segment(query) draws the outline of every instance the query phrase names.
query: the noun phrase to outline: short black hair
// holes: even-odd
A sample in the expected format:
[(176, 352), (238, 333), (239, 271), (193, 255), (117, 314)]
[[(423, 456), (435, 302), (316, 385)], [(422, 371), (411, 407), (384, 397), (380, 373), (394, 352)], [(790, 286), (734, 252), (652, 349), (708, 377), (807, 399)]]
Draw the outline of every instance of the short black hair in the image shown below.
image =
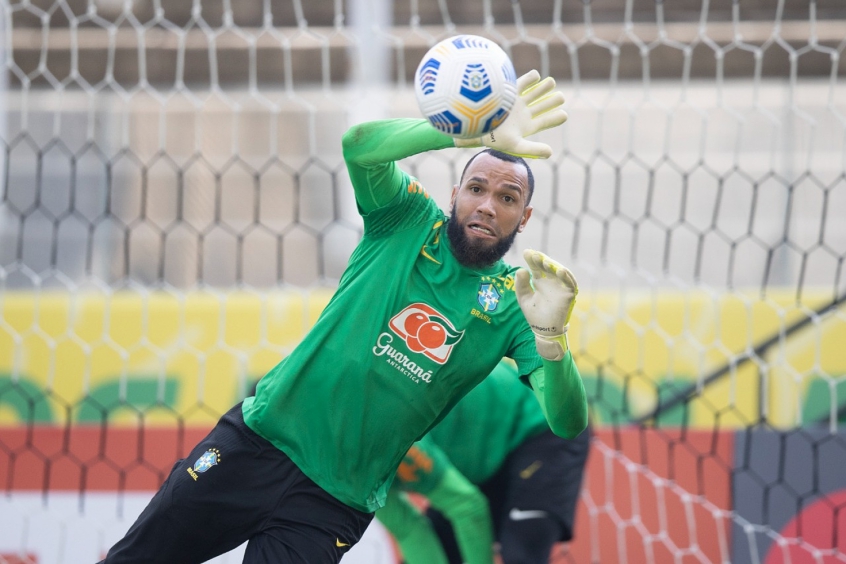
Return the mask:
[(528, 189), (528, 193), (527, 206), (531, 201), (534, 190), (534, 177), (531, 169), (526, 161), (521, 157), (513, 155), (491, 148), (487, 148), (472, 156), (465, 165), (460, 178), (459, 185), (462, 184), (467, 169), (474, 160), (481, 154), (488, 154), (503, 161), (521, 164), (527, 169)]

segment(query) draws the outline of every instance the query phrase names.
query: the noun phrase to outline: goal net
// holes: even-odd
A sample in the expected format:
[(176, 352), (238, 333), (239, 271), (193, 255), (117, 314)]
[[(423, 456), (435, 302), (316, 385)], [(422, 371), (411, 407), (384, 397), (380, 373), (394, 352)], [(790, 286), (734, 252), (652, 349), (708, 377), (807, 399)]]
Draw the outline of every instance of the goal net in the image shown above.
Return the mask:
[[(507, 49), (519, 75), (533, 68), (554, 77), (567, 98), (568, 124), (537, 136), (553, 147), (553, 158), (531, 163), (537, 182), (533, 218), (507, 258), (518, 265), (522, 248), (537, 247), (573, 269), (581, 286), (570, 341), (587, 388), (595, 431), (573, 542), (552, 555), (555, 562), (638, 563), (846, 563), (846, 211), (846, 17), (841, 0), (325, 0), (0, 0), (0, 564), (96, 561), (121, 537), (172, 467), (264, 373), (293, 349), (324, 307), (362, 231), (340, 150), (340, 137), (350, 125), (369, 119), (419, 116), (410, 79), (427, 47), (456, 32), (485, 35)], [(459, 149), (419, 155), (402, 163), (444, 208), (470, 151)], [(361, 562), (394, 562), (385, 536), (370, 539)]]

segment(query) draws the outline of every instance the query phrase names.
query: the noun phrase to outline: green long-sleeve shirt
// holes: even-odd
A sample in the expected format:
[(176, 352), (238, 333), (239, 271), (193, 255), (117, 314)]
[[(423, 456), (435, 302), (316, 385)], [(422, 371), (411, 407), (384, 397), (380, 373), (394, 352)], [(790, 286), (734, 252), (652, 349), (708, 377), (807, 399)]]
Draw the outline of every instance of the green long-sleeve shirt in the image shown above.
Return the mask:
[[(503, 356), (513, 359), (540, 394), (554, 431), (567, 432), (580, 424), (578, 398), (571, 390), (578, 372), (550, 375), (566, 364), (543, 362), (537, 353), (532, 332), (519, 307), (514, 290), (515, 268), (501, 260), (487, 268), (475, 269), (462, 266), (451, 251), (446, 229), (447, 217), (418, 182), (399, 168), (395, 162), (417, 153), (454, 147), (453, 139), (432, 129), (425, 120), (400, 119), (371, 122), (351, 128), (343, 138), (344, 157), (364, 224), (364, 236), (355, 249), (333, 297), (303, 341), (259, 382), (255, 396), (246, 399), (242, 407), (246, 425), (284, 452), (312, 480), (337, 499), (361, 511), (372, 512), (383, 505), (397, 466), (409, 447), (439, 421), (469, 391), (489, 373)], [(476, 314), (481, 286), (494, 284), (500, 295), (498, 306), (481, 320)], [(422, 326), (437, 329), (426, 334), (434, 339), (422, 338)]]

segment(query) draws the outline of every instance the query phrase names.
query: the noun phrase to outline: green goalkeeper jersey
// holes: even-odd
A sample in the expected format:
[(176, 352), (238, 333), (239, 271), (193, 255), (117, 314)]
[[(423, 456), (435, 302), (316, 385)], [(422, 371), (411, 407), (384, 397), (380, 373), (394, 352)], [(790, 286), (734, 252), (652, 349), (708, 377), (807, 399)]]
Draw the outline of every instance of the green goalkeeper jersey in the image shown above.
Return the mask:
[(395, 161), (414, 154), (453, 146), (453, 140), (430, 127), (424, 120), (387, 120), (355, 126), (344, 136), (344, 154), (365, 228), (334, 295), (309, 333), (294, 351), (260, 380), (255, 396), (245, 399), (242, 412), (248, 426), (288, 455), (309, 478), (342, 502), (370, 513), (382, 506), (398, 466), (409, 447), (441, 419), (453, 405), (486, 376), (504, 356), (514, 359), (520, 375), (527, 375), (543, 365), (534, 345), (534, 336), (517, 303), (513, 285), (516, 269), (501, 261), (483, 270), (462, 267), (452, 254), (446, 232), (447, 218), (417, 180), (400, 170)]

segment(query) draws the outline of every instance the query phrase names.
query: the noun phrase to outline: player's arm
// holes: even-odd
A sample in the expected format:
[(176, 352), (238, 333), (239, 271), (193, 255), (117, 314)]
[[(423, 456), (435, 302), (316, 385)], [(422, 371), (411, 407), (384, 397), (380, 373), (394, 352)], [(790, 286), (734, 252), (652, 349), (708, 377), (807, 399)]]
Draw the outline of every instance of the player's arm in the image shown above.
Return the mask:
[(408, 500), (407, 496), (393, 487), (389, 492), (386, 505), (376, 511), (375, 516), (387, 529), (394, 537), (403, 555), (406, 564), (447, 564), (448, 560), (444, 552), (440, 542), (428, 519)]
[(550, 77), (541, 80), (540, 74), (534, 69), (517, 79), (518, 97), (507, 118), (495, 131), (478, 139), (463, 140), (455, 139), (440, 132), (423, 119), (393, 119), (368, 122), (350, 128), (342, 138), (343, 153), (361, 212), (366, 214), (391, 202), (400, 190), (407, 188), (406, 179), (395, 163), (407, 157), (427, 151), (455, 147), (488, 147), (512, 154), (532, 158), (549, 158), (552, 149), (544, 143), (528, 141), (526, 138), (539, 132), (563, 124), (568, 116), (562, 108), (564, 101), (563, 94), (555, 90), (555, 81)]
[(520, 306), (535, 335), (535, 343), (539, 354), (543, 359), (543, 366), (529, 374), (529, 381), (539, 401), (552, 431), (559, 436), (570, 439), (575, 438), (588, 426), (588, 408), (583, 383), (572, 357), (567, 340), (567, 329), (579, 287), (570, 271), (540, 252), (528, 250), (523, 254), (529, 268), (519, 270), (515, 278), (515, 289)]
[(365, 214), (386, 205), (403, 189), (407, 189), (407, 178), (395, 162), (410, 156), (431, 150), (437, 150), (456, 146), (453, 138), (442, 133), (435, 129), (424, 119), (389, 119), (367, 122), (354, 126), (345, 133), (342, 140), (344, 158), (361, 212)]
[(529, 376), (529, 381), (539, 402), (552, 431), (557, 435), (568, 439), (572, 439), (579, 435), (587, 426), (588, 420), (588, 412), (585, 392), (580, 375), (569, 351), (562, 361), (552, 361), (544, 360), (544, 366), (533, 371)]
[(452, 525), (463, 560), (465, 564), (493, 564), (493, 527), (487, 499), (481, 491), (461, 474), (455, 467), (450, 465), (445, 471), (437, 486), (426, 494), (432, 507), (443, 513)]
[[(488, 505), (484, 494), (465, 477), (452, 463), (440, 447), (427, 435), (411, 447), (398, 468), (394, 484), (404, 489), (425, 495), (433, 508), (438, 510), (451, 522), (464, 562), (470, 564), (491, 564), (493, 556), (493, 530)], [(426, 561), (424, 551), (422, 560)]]

